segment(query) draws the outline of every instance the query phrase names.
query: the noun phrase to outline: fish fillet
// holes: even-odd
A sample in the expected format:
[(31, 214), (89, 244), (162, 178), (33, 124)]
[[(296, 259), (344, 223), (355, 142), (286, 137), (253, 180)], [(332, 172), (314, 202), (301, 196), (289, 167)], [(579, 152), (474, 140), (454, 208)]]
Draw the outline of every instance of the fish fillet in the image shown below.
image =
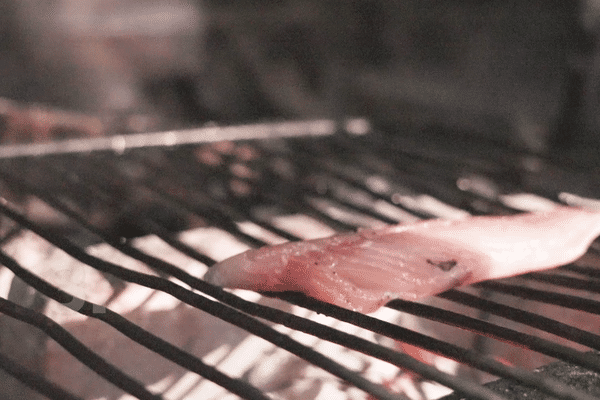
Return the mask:
[(600, 233), (600, 213), (569, 207), (558, 207), (548, 212), (496, 217), (490, 216), (471, 217), (461, 220), (430, 220), (408, 225), (389, 226), (381, 229), (362, 229), (355, 233), (341, 234), (322, 239), (293, 242), (251, 250), (227, 259), (213, 266), (205, 276), (206, 281), (220, 286), (261, 291), (298, 291), (320, 300), (360, 312), (371, 313), (392, 299), (415, 300), (459, 286), (486, 280), (506, 277), (559, 266), (573, 261), (583, 255), (591, 243)]

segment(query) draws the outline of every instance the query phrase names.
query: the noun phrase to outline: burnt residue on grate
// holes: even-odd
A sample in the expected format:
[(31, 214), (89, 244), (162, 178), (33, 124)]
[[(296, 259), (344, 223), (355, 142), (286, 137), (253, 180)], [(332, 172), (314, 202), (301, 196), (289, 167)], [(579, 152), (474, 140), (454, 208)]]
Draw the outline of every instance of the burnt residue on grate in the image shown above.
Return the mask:
[[(224, 321), (250, 337), (259, 337), (327, 374), (314, 379), (313, 398), (327, 381), (339, 382), (334, 386), (355, 396), (352, 386), (378, 399), (427, 398), (426, 382), (435, 381), (469, 399), (501, 399), (505, 392), (481, 384), (499, 377), (560, 399), (591, 399), (592, 395), (530, 368), (558, 359), (591, 373), (600, 373), (600, 362), (588, 350), (600, 351), (597, 279), (599, 260), (593, 251), (580, 262), (552, 271), (450, 291), (421, 303), (393, 300), (385, 311), (392, 316), (362, 315), (292, 293), (268, 294), (260, 299), (210, 286), (202, 280), (200, 272), (224, 257), (212, 242), (183, 241), (181, 232), (207, 232), (214, 228), (227, 233), (240, 249), (311, 236), (310, 227), (281, 224), (281, 217), (302, 215), (318, 224), (323, 233), (437, 217), (456, 218), (472, 214), (508, 214), (560, 201), (562, 191), (590, 198), (600, 197), (593, 173), (495, 143), (448, 136), (414, 137), (380, 132), (324, 132), (304, 138), (299, 129), (287, 137), (276, 137), (277, 129), (265, 124), (231, 131), (233, 141), (176, 141), (177, 132), (170, 132), (171, 146), (141, 140), (117, 153), (100, 143), (82, 153), (72, 149), (61, 154), (57, 145), (35, 157), (22, 148), (12, 148), (0, 162), (0, 178), (3, 191), (0, 262), (49, 307), (59, 304), (89, 318), (74, 328), (79, 333), (88, 323), (131, 341), (131, 351), (149, 352), (172, 363), (183, 382), (186, 370), (244, 398), (257, 399), (282, 397), (283, 383), (263, 385), (251, 375), (261, 368), (259, 361), (244, 373), (230, 373), (208, 353), (197, 354), (192, 349), (165, 339), (135, 314), (119, 315), (120, 292), (146, 289), (178, 300), (191, 320)], [(149, 377), (98, 353), (43, 312), (44, 307), (33, 310), (11, 297), (0, 300), (0, 310), (5, 316), (27, 323), (71, 353), (70, 363), (83, 363), (122, 391), (140, 398), (170, 398), (174, 386), (158, 387), (145, 380)], [(29, 261), (14, 253), (14, 245), (28, 235), (43, 239), (52, 253), (57, 250), (76, 265), (69, 275), (82, 268), (97, 274), (110, 288), (108, 297), (95, 302), (95, 295), (51, 279), (42, 270), (28, 268)], [(41, 370), (24, 371), (1, 345), (0, 368), (52, 399), (77, 390), (50, 383)], [(362, 367), (351, 366), (298, 335), (302, 332), (365, 358)], [(152, 237), (199, 269), (187, 268), (135, 239)], [(370, 375), (363, 369), (376, 364), (382, 360), (392, 375)], [(93, 255), (98, 246), (112, 250), (111, 257)], [(434, 364), (454, 362), (454, 371), (441, 371)], [(413, 392), (398, 384), (411, 380)], [(261, 128), (271, 133), (251, 139)], [(312, 310), (311, 317), (297, 310)]]
[[(583, 368), (569, 364), (563, 361), (558, 361), (537, 369), (538, 372), (552, 377), (580, 390), (587, 392), (596, 397), (600, 397), (600, 375)], [(541, 392), (534, 388), (518, 385), (508, 380), (499, 380), (486, 385), (495, 391), (502, 394), (508, 399), (512, 399), (519, 400), (523, 399), (534, 400), (541, 400), (556, 399), (555, 397), (549, 398), (547, 394)], [(443, 398), (442, 400), (458, 400), (465, 398), (455, 394)]]

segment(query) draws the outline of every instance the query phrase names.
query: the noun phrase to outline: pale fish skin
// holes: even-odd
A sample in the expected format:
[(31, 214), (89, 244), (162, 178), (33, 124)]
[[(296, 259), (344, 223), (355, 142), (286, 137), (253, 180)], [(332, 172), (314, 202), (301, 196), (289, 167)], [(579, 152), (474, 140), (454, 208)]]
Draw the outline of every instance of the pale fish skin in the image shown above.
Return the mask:
[(362, 229), (357, 232), (335, 235), (328, 238), (287, 243), (250, 250), (227, 259), (213, 266), (205, 276), (205, 281), (219, 286), (260, 291), (299, 291), (317, 299), (360, 312), (371, 313), (392, 299), (416, 300), (457, 286), (470, 284), (485, 280), (502, 278), (556, 267), (576, 260), (586, 252), (591, 243), (600, 233), (600, 213), (569, 207), (558, 207), (550, 211), (509, 216), (487, 216), (471, 217), (460, 220), (430, 220), (408, 225), (389, 226), (379, 229)]

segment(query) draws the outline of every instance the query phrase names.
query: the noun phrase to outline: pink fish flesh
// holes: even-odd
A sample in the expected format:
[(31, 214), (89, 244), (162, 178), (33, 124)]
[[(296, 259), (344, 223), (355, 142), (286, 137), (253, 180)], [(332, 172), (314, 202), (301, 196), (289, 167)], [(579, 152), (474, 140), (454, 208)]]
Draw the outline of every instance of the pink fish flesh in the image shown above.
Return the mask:
[(600, 213), (567, 207), (558, 207), (548, 212), (496, 217), (488, 216), (471, 217), (463, 220), (430, 220), (408, 225), (391, 226), (380, 229), (363, 229), (355, 233), (341, 234), (322, 239), (292, 242), (250, 250), (222, 261), (211, 268), (204, 278), (209, 282), (220, 286), (260, 291), (298, 291), (320, 300), (365, 313), (372, 312), (394, 298), (415, 300), (459, 286), (490, 279), (502, 278), (563, 265), (575, 260), (584, 254), (591, 243), (600, 233)]

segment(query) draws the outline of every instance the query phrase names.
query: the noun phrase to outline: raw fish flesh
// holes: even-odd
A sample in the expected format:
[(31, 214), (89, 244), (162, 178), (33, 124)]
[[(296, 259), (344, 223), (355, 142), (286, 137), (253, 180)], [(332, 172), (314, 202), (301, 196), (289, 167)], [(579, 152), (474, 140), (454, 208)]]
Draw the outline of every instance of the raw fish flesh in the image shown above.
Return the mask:
[(430, 220), (408, 225), (391, 226), (380, 229), (362, 229), (355, 233), (340, 234), (328, 238), (287, 243), (250, 250), (222, 261), (211, 268), (205, 277), (208, 282), (221, 286), (259, 291), (298, 291), (320, 300), (368, 314), (394, 298), (415, 300), (459, 286), (486, 280), (506, 277), (559, 266), (574, 261), (585, 253), (590, 244), (600, 233), (600, 213), (569, 207), (558, 207), (548, 212), (496, 217), (490, 216), (471, 217), (459, 220)]

